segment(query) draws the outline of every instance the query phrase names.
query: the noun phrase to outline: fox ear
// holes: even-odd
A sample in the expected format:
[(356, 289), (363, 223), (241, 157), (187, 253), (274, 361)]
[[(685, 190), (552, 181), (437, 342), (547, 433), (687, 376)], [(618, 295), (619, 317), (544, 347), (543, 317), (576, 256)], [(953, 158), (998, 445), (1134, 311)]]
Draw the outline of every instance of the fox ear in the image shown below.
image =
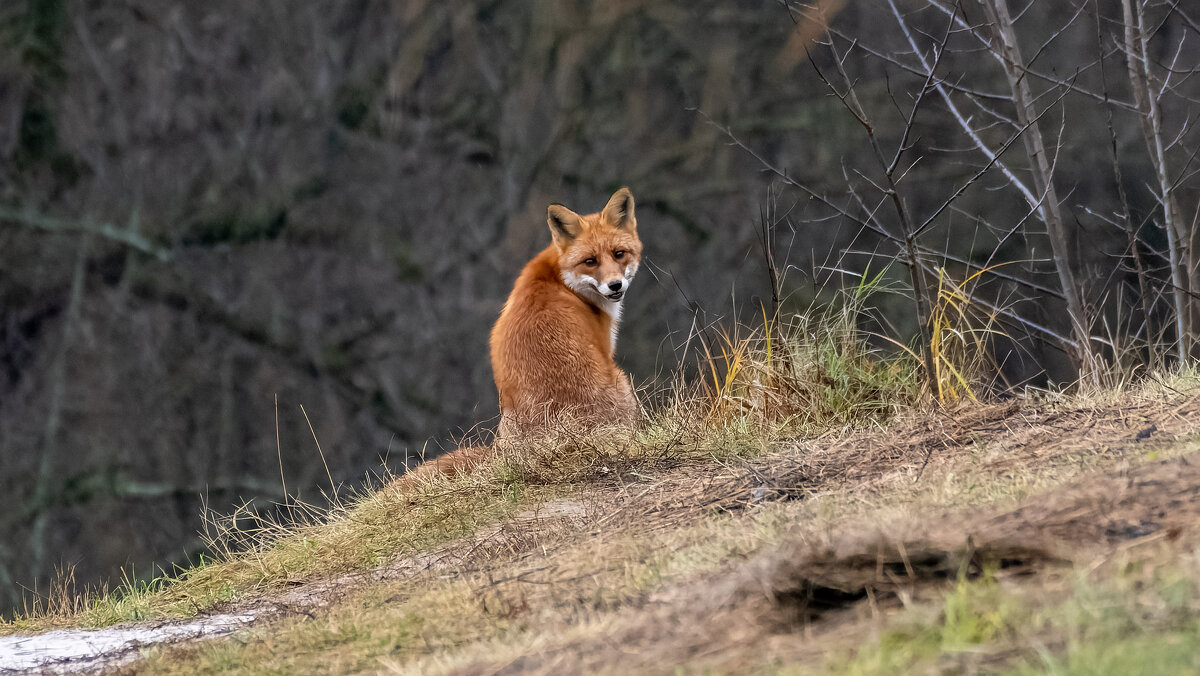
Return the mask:
[(558, 204), (551, 204), (548, 208), (548, 216), (547, 220), (554, 243), (560, 247), (564, 247), (581, 234), (582, 230), (582, 223), (579, 215), (562, 205)]
[(628, 187), (622, 187), (613, 194), (602, 211), (602, 219), (618, 228), (636, 229), (635, 206), (633, 197)]

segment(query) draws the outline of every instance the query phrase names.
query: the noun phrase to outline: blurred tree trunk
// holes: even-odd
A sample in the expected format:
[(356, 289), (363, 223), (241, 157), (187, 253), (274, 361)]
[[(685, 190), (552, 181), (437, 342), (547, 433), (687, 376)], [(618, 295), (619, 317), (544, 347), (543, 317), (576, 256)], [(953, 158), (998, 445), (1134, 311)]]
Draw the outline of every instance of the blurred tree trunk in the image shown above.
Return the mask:
[(981, 5), (989, 21), (991, 29), (991, 49), (999, 55), (1011, 90), (1011, 97), (1021, 129), (1035, 190), (1041, 201), (1038, 211), (1046, 227), (1051, 246), (1053, 260), (1066, 303), (1075, 345), (1067, 350), (1081, 381), (1096, 385), (1103, 367), (1090, 344), (1090, 321), (1084, 305), (1081, 288), (1073, 269), (1068, 235), (1061, 215), (1059, 199), (1053, 182), (1053, 173), (1041, 132), (1032, 94), (1026, 77), (1026, 66), (1021, 53), (1011, 17), (1005, 0), (981, 0)]
[(1158, 185), (1157, 198), (1162, 209), (1163, 226), (1168, 240), (1168, 256), (1174, 308), (1178, 357), (1182, 362), (1195, 354), (1195, 303), (1189, 294), (1196, 291), (1196, 266), (1193, 260), (1193, 229), (1186, 225), (1169, 175), (1158, 95), (1150, 88), (1153, 81), (1147, 49), (1148, 36), (1145, 31), (1144, 1), (1136, 0), (1136, 6), (1131, 6), (1131, 0), (1122, 0), (1126, 61), (1140, 123)]

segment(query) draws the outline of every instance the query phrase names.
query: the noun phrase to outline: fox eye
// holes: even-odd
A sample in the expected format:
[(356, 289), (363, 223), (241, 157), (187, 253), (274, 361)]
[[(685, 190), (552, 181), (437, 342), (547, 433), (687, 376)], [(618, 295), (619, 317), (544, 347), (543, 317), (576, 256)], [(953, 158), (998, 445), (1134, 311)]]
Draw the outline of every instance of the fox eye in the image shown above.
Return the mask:
[(583, 261), (584, 265), (590, 267), (594, 267), (597, 263), (596, 257), (589, 257)]
[(618, 250), (614, 251), (613, 255), (616, 260), (621, 260), (624, 256), (626, 252), (623, 250)]

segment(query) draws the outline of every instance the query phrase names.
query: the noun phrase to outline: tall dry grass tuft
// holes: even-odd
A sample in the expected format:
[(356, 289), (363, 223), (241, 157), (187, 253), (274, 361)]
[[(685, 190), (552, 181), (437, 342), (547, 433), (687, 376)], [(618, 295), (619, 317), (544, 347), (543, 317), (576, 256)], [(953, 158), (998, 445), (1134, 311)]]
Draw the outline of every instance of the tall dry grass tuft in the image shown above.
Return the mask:
[(14, 621), (26, 618), (40, 617), (66, 620), (79, 614), (96, 598), (104, 596), (107, 592), (106, 588), (79, 589), (76, 582), (74, 564), (65, 564), (56, 567), (48, 589), (43, 593), (36, 589), (29, 590), (23, 599), (22, 608), (15, 613)]
[(874, 335), (861, 328), (870, 321), (869, 297), (877, 291), (881, 274), (843, 293), (839, 302), (791, 315), (771, 314), (762, 306), (760, 324), (752, 326), (737, 323), (717, 329), (712, 340), (703, 342), (699, 368), (703, 375), (693, 386), (677, 384), (674, 400), (661, 414), (700, 421), (705, 431), (740, 430), (770, 436), (815, 434), (830, 428), (868, 424), (885, 420), (899, 409), (916, 405), (922, 400), (918, 360), (910, 350), (888, 355), (870, 341)]
[(935, 298), (931, 312), (931, 350), (934, 372), (928, 380), (933, 397), (944, 406), (951, 406), (965, 401), (978, 402), (981, 394), (993, 383), (999, 370), (991, 356), (989, 342), (995, 338), (1008, 336), (998, 328), (1000, 310), (994, 306), (978, 301), (976, 291), (982, 275), (1001, 266), (993, 265), (975, 272), (961, 282), (956, 282), (944, 268), (939, 267)]

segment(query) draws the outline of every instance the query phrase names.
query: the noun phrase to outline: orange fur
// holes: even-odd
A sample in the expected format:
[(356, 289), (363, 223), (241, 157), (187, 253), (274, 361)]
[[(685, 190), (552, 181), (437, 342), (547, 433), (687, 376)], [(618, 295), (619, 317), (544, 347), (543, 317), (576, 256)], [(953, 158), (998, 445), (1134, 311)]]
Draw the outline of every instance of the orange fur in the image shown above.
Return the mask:
[(557, 204), (548, 208), (548, 221), (554, 242), (524, 267), (490, 336), (491, 358), (501, 407), (500, 438), (504, 439), (551, 424), (554, 417), (567, 413), (588, 423), (632, 423), (638, 410), (627, 375), (614, 363), (615, 323), (619, 321), (621, 296), (616, 302), (605, 297), (602, 290), (620, 282), (623, 294), (640, 261), (642, 246), (637, 234), (632, 194), (624, 187), (612, 196), (602, 212), (581, 216)]
[[(548, 207), (548, 220), (553, 242), (523, 268), (490, 335), (490, 353), (502, 413), (497, 438), (503, 440), (544, 429), (562, 418), (585, 424), (633, 424), (639, 410), (628, 378), (613, 359), (623, 297), (641, 260), (642, 246), (637, 234), (633, 197), (627, 188), (619, 189), (600, 212), (581, 216), (558, 204)], [(465, 474), (494, 454), (492, 448), (476, 446), (456, 450), (420, 467), (402, 479), (408, 487), (420, 476)]]

